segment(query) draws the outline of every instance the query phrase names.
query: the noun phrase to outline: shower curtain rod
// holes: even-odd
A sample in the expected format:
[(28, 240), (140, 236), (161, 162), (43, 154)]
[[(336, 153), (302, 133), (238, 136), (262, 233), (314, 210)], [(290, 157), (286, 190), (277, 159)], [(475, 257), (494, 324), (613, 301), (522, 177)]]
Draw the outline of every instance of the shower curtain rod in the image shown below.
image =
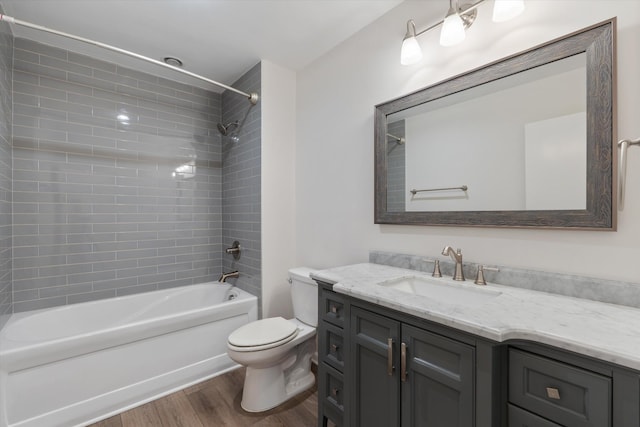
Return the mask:
[(113, 46), (86, 38), (63, 32), (21, 20), (0, 13), (0, 21), (4, 21), (18, 25), (50, 33), (90, 44), (119, 53), (162, 66), (195, 78), (244, 96), (250, 101), (253, 106), (258, 102), (258, 93), (247, 93), (226, 85), (194, 73), (142, 55)]

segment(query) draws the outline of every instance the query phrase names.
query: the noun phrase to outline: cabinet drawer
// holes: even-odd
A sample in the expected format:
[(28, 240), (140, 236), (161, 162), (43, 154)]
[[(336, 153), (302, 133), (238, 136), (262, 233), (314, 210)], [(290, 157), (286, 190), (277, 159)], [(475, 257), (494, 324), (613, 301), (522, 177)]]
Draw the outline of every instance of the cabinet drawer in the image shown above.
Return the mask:
[(547, 420), (517, 407), (510, 404), (508, 406), (508, 427), (561, 427), (560, 425)]
[(320, 294), (320, 313), (321, 319), (325, 320), (340, 327), (344, 327), (344, 318), (345, 314), (344, 309), (345, 305), (343, 297), (335, 292), (324, 289), (321, 289)]
[(324, 387), (319, 391), (323, 409), (325, 416), (337, 425), (342, 425), (344, 417), (344, 399), (345, 395), (344, 386), (344, 378), (342, 374), (329, 366), (324, 365), (322, 371), (324, 383)]
[(320, 350), (321, 354), (321, 360), (325, 362), (343, 373), (344, 365), (344, 342), (343, 331), (342, 329), (329, 324), (325, 322), (323, 325), (322, 332), (321, 346)]
[(611, 379), (601, 375), (544, 357), (514, 349), (509, 349), (509, 401), (532, 412), (562, 425), (603, 427), (611, 425)]

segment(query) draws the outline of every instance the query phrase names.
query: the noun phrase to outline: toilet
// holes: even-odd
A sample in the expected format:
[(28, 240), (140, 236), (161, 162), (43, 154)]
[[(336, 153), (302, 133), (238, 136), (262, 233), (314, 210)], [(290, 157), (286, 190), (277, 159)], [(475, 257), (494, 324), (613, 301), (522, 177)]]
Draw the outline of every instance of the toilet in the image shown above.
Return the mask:
[(298, 394), (311, 388), (315, 382), (315, 377), (311, 370), (311, 360), (316, 350), (315, 339), (318, 312), (317, 285), (308, 275), (314, 270), (304, 267), (289, 269), (289, 278), (295, 318), (287, 320), (281, 317), (266, 318), (243, 325), (229, 335), (227, 346), (227, 354), (234, 362), (247, 367), (241, 404), (242, 408), (249, 412), (261, 412), (274, 408)]

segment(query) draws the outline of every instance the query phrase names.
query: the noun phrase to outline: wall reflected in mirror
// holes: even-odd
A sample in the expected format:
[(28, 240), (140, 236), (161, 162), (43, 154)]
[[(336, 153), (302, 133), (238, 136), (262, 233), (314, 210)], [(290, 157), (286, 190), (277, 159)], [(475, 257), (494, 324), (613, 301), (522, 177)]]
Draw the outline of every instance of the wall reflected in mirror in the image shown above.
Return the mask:
[[(387, 116), (387, 146), (388, 176), (387, 209), (392, 212), (413, 211), (503, 211), (532, 210), (577, 210), (586, 208), (587, 160), (587, 135), (586, 53), (582, 53), (456, 93)], [(456, 188), (449, 190), (436, 190), (440, 188)]]

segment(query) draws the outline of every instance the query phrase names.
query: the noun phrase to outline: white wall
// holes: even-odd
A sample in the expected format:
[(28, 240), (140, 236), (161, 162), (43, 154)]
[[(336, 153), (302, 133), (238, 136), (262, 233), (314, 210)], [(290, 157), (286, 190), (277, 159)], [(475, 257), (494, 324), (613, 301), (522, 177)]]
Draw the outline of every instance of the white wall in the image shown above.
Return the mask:
[(585, 142), (587, 138), (587, 122), (586, 111), (531, 123), (525, 124), (525, 181), (526, 209), (535, 210), (556, 210), (586, 209), (587, 149)]
[(261, 68), (262, 90), (262, 162), (261, 166), (262, 204), (261, 208), (262, 230), (262, 308), (264, 317), (281, 316), (288, 318), (292, 316), (292, 309), (288, 281), (288, 269), (295, 267), (295, 202), (294, 198), (295, 164), (295, 124), (296, 78), (295, 73), (263, 59)]
[[(580, 60), (571, 59), (559, 62), (543, 76), (538, 68), (518, 75), (514, 78), (501, 80), (459, 93), (459, 102), (444, 102), (444, 106), (433, 108), (423, 114), (409, 115), (406, 119), (406, 181), (408, 189), (446, 188), (467, 185), (468, 191), (441, 191), (415, 194), (406, 193), (406, 211), (454, 211), (521, 210), (526, 208), (526, 200), (533, 188), (526, 187), (525, 175), (533, 174), (529, 157), (525, 155), (525, 131), (527, 124), (586, 110), (586, 55), (580, 55)], [(585, 172), (575, 178), (582, 187), (582, 203), (567, 206), (566, 196), (558, 209), (585, 209)], [(586, 163), (586, 137), (582, 134), (583, 158), (575, 160), (579, 163)], [(544, 187), (539, 199), (546, 201), (549, 187)], [(582, 127), (576, 126), (576, 132), (580, 135), (587, 131), (584, 122)], [(530, 75), (531, 81), (521, 82), (524, 74)], [(546, 176), (547, 167), (537, 173)], [(521, 83), (506, 83), (515, 80)]]
[(405, 68), (399, 64), (400, 47), (408, 19), (414, 19), (419, 31), (445, 15), (448, 5), (446, 0), (436, 1), (406, 1), (297, 74), (296, 229), (297, 263), (322, 268), (367, 261), (369, 250), (376, 249), (436, 257), (445, 244), (462, 248), (465, 259), (471, 261), (640, 282), (640, 148), (629, 149), (626, 208), (619, 216), (617, 232), (533, 230), (455, 227), (429, 227), (374, 225), (373, 220), (373, 177), (374, 173), (373, 114), (375, 105), (498, 59), (613, 17), (618, 16), (618, 134), (620, 138), (640, 137), (640, 81), (637, 77), (640, 67), (640, 1), (594, 1), (529, 0), (524, 14), (514, 20), (499, 24), (491, 23), (491, 1), (480, 7), (478, 19), (468, 32), (467, 40), (461, 45), (444, 49), (437, 44), (438, 32), (434, 31), (419, 37), (426, 58), (419, 64)]

